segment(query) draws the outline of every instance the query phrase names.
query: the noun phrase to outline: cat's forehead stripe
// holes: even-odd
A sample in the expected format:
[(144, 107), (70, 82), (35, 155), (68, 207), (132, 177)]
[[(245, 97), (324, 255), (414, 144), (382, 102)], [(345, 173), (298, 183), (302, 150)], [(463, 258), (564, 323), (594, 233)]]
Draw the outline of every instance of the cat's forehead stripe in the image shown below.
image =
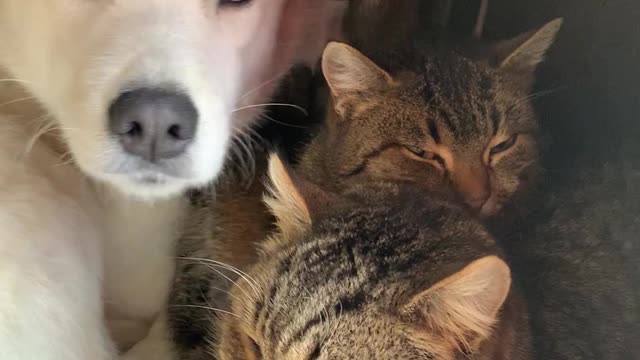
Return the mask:
[(437, 126), (435, 119), (430, 118), (428, 120), (427, 118), (427, 123), (429, 130), (431, 138), (432, 137), (436, 144), (439, 144), (441, 141), (440, 135)]
[(491, 130), (493, 136), (497, 135), (499, 129), (501, 124), (501, 117), (496, 105), (494, 103), (491, 108), (490, 115), (489, 115), (491, 120), (492, 132)]
[[(426, 74), (422, 96), (436, 117), (435, 130), (438, 126), (444, 126), (456, 137), (460, 139), (473, 139), (480, 133), (495, 133), (500, 125), (500, 117), (495, 106), (495, 101), (493, 89), (494, 81), (491, 75), (468, 60), (455, 57), (444, 63), (440, 58), (431, 59), (425, 64)], [(428, 123), (429, 130), (433, 137), (434, 131), (434, 126)], [(450, 62), (454, 62), (453, 66)]]

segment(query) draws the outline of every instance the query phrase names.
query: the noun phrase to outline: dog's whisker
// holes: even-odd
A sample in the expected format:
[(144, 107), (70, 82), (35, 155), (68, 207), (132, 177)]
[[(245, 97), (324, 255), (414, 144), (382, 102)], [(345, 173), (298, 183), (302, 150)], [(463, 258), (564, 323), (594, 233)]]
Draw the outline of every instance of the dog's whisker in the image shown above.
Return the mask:
[(309, 116), (309, 114), (307, 110), (300, 106), (294, 104), (282, 103), (265, 103), (261, 104), (257, 104), (245, 106), (238, 108), (235, 109), (231, 112), (233, 113), (244, 110), (261, 107), (275, 106), (288, 107), (296, 109), (303, 113), (305, 116)]
[(256, 87), (250, 90), (241, 96), (240, 95), (239, 101), (243, 100), (244, 99), (257, 91), (258, 91), (268, 85), (276, 81), (286, 74), (287, 71), (280, 72), (282, 73), (277, 74), (272, 78), (263, 82)]
[(60, 162), (54, 165), (54, 167), (58, 167), (73, 164), (76, 160), (74, 159), (71, 151), (67, 151), (60, 156), (59, 159)]
[(7, 82), (13, 82), (20, 83), (31, 84), (31, 82), (26, 80), (10, 78), (6, 78), (4, 79), (0, 79), (0, 83)]
[[(243, 161), (247, 167), (247, 174), (245, 175), (250, 175), (254, 174), (255, 170), (255, 159), (253, 146), (249, 143), (245, 142), (246, 137), (238, 136), (234, 136), (235, 141), (240, 148), (242, 157), (246, 157), (246, 161)], [(244, 150), (244, 152), (241, 151)]]
[(44, 115), (34, 120), (37, 121), (43, 121), (43, 125), (31, 138), (27, 143), (23, 154), (25, 157), (30, 154), (34, 147), (37, 142), (46, 134), (51, 131), (55, 130), (55, 121), (51, 118), (49, 114), (44, 114)]
[(281, 125), (293, 128), (306, 129), (309, 127), (305, 126), (290, 124), (279, 121), (268, 115), (264, 114), (263, 114), (260, 116), (268, 120)]
[[(249, 294), (246, 291), (243, 287), (239, 285), (237, 281), (232, 280), (229, 276), (226, 275), (221, 271), (214, 267), (216, 266), (216, 265), (226, 270), (232, 270), (228, 268), (223, 266), (222, 267), (222, 263), (217, 262), (210, 260), (212, 261), (200, 261), (200, 265), (201, 264), (205, 266), (211, 270), (215, 272), (235, 286), (237, 286), (244, 294), (247, 298), (250, 298)], [(253, 290), (256, 291), (258, 290)]]
[(204, 264), (215, 265), (231, 271), (242, 277), (252, 288), (257, 295), (259, 294), (258, 287), (257, 289), (258, 284), (256, 280), (252, 278), (246, 273), (239, 269), (231, 265), (221, 262), (210, 259), (203, 258), (183, 257), (177, 257), (178, 260), (196, 261)]
[[(210, 259), (201, 258), (178, 257), (178, 259), (185, 260), (197, 261), (203, 263), (215, 265), (231, 271), (244, 278), (248, 283), (256, 286), (258, 285), (257, 281), (249, 276), (246, 272), (244, 272), (236, 267), (226, 263)], [(257, 292), (257, 288), (253, 289)]]
[(5, 102), (6, 103), (1, 103), (0, 106), (1, 107), (16, 103), (33, 99), (35, 99), (35, 97), (31, 96), (27, 96), (29, 97), (24, 97), (20, 98)]

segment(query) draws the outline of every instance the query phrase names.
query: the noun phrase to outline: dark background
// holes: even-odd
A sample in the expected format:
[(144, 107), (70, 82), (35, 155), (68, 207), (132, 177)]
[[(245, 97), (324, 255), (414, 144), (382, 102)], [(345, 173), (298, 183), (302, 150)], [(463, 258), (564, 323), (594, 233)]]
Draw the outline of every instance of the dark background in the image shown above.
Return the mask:
[[(557, 17), (563, 17), (565, 22), (556, 42), (549, 54), (547, 61), (540, 66), (538, 80), (535, 91), (555, 90), (549, 94), (539, 98), (535, 102), (543, 129), (547, 135), (544, 164), (551, 172), (555, 169), (570, 169), (574, 167), (598, 167), (605, 163), (626, 162), (635, 167), (640, 161), (640, 37), (640, 0), (490, 0), (484, 36), (488, 39), (503, 39), (537, 27)], [(460, 34), (471, 34), (480, 1), (458, 0), (453, 2), (450, 24), (451, 30)]]

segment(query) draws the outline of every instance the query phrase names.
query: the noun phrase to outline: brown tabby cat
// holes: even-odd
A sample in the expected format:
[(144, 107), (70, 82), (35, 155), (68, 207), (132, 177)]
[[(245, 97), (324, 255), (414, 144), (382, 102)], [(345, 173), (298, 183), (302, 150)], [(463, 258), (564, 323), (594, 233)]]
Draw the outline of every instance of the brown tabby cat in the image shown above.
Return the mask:
[(323, 70), (333, 98), (333, 108), (318, 136), (311, 142), (301, 162), (302, 172), (335, 189), (366, 179), (415, 182), (429, 190), (452, 190), (481, 215), (494, 215), (511, 199), (517, 197), (528, 187), (538, 170), (537, 123), (529, 96), (535, 71), (560, 28), (562, 21), (557, 19), (537, 30), (497, 44), (492, 48), (490, 60), (475, 61), (456, 52), (436, 52), (420, 47), (398, 54), (381, 53), (373, 56), (382, 67), (347, 45), (333, 43), (326, 49), (323, 60)]
[(223, 360), (346, 360), (359, 359), (394, 360), (458, 359), (464, 357), (479, 359), (526, 359), (529, 355), (526, 319), (510, 291), (510, 269), (500, 258), (495, 243), (482, 226), (463, 210), (447, 202), (426, 195), (422, 189), (381, 183), (369, 183), (355, 186), (340, 196), (331, 194), (287, 171), (276, 156), (269, 165), (273, 197), (266, 200), (277, 219), (277, 232), (262, 245), (258, 262), (245, 273), (236, 276), (219, 326), (211, 325), (211, 357)]

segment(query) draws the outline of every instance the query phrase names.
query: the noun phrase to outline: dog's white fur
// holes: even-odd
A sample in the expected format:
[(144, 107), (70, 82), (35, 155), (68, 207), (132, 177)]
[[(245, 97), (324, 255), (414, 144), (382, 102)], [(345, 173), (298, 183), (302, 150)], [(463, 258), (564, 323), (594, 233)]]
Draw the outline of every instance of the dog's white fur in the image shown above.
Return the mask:
[[(217, 0), (0, 0), (0, 67), (9, 74), (0, 80), (20, 82), (42, 104), (60, 135), (38, 141), (33, 119), (0, 115), (0, 358), (4, 360), (59, 359), (76, 360), (117, 358), (116, 346), (127, 347), (144, 337), (164, 303), (172, 271), (172, 248), (184, 209), (183, 189), (212, 181), (221, 169), (229, 141), (236, 130), (251, 125), (259, 113), (259, 107), (236, 112), (232, 110), (267, 101), (279, 78), (295, 60), (314, 60), (327, 40), (332, 1), (311, 0), (254, 0), (248, 6), (220, 7)], [(107, 133), (107, 107), (122, 92), (139, 86), (150, 87), (177, 86), (193, 99), (199, 114), (198, 132), (189, 150), (172, 164), (179, 174), (170, 174), (128, 156)], [(63, 161), (66, 149), (74, 160), (72, 164)]]

